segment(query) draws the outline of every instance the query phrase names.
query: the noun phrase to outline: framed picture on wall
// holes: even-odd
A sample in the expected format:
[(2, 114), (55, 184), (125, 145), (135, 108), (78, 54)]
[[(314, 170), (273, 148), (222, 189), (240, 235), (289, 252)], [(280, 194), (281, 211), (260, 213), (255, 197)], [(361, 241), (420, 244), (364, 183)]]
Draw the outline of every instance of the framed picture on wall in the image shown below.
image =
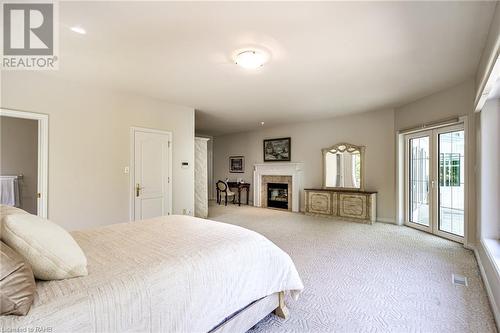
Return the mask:
[(244, 156), (230, 156), (229, 159), (229, 172), (232, 173), (244, 173)]
[(291, 161), (291, 138), (290, 137), (286, 138), (270, 139), (263, 140), (263, 150), (264, 162), (281, 161)]

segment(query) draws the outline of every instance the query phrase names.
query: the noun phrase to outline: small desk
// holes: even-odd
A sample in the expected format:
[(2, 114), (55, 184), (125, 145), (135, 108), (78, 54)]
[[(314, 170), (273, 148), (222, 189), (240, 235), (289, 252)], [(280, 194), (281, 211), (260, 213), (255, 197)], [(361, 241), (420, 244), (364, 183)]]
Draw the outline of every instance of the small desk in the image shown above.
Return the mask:
[(238, 205), (241, 206), (241, 194), (242, 190), (245, 190), (246, 192), (246, 205), (249, 205), (249, 196), (250, 184), (248, 183), (229, 182), (227, 183), (229, 188), (235, 188), (237, 189), (238, 197)]

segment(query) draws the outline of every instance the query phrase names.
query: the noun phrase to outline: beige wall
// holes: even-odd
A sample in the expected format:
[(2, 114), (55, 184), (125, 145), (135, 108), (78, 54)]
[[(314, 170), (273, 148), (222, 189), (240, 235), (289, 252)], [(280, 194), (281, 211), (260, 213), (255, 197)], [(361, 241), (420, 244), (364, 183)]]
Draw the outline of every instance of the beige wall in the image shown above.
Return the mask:
[(413, 127), (427, 123), (441, 120), (453, 117), (465, 115), (473, 113), (474, 89), (474, 81), (470, 79), (462, 83), (400, 107), (396, 108), (395, 119), (395, 126), (396, 130), (400, 130)]
[(20, 182), (21, 198), (21, 208), (33, 214), (37, 214), (37, 198), (38, 144), (38, 121), (34, 120), (15, 118), (0, 116), (0, 175), (18, 175), (23, 174), (24, 176)]
[[(226, 178), (235, 179), (241, 177), (252, 184), (253, 180), (253, 165), (257, 163), (263, 163), (263, 140), (271, 138), (291, 137), (291, 156), (292, 162), (304, 162), (304, 175), (303, 184), (305, 188), (316, 187), (322, 187), (322, 158), (321, 149), (340, 142), (346, 142), (366, 146), (366, 189), (378, 191), (378, 215), (380, 220), (384, 221), (393, 222), (395, 218), (395, 188), (394, 168), (395, 164), (394, 143), (394, 110), (384, 110), (318, 121), (292, 124), (231, 135), (219, 136), (214, 139), (214, 181)], [(228, 170), (228, 158), (232, 155), (245, 155), (245, 174), (230, 174)], [(301, 209), (303, 209), (303, 197), (301, 197)], [(250, 198), (253, 199), (253, 185)]]
[[(2, 107), (49, 114), (49, 218), (69, 229), (78, 229), (107, 224), (129, 221), (129, 175), (124, 173), (124, 167), (129, 165), (130, 149), (129, 131), (131, 126), (136, 126), (171, 131), (173, 135), (173, 213), (180, 214), (184, 208), (194, 211), (194, 109), (186, 107), (171, 105), (163, 101), (86, 86), (60, 80), (39, 72), (2, 72)], [(181, 169), (182, 160), (190, 161), (189, 169)]]

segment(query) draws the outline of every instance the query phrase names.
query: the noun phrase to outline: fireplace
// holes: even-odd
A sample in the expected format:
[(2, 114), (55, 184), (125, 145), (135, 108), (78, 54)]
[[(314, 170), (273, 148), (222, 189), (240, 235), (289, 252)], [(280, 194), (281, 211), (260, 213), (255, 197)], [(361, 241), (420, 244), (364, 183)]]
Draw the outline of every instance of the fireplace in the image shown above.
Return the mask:
[(263, 175), (261, 181), (261, 207), (277, 208), (291, 211), (292, 209), (293, 189), (291, 176), (271, 175)]
[(267, 205), (268, 207), (284, 209), (288, 210), (288, 184), (284, 183), (267, 183), (268, 190), (267, 197)]
[(285, 184), (287, 185), (287, 195), (288, 199), (287, 206), (288, 211), (299, 212), (300, 192), (302, 188), (302, 163), (276, 163), (257, 164), (254, 165), (254, 205), (258, 207), (268, 207), (268, 184), (272, 183)]

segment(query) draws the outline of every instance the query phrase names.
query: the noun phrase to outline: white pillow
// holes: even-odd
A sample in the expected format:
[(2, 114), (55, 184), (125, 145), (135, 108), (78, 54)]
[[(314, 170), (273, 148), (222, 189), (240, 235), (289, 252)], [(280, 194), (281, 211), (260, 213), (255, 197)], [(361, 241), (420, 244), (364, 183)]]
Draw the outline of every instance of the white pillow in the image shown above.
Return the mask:
[(52, 280), (63, 279), (87, 275), (87, 260), (83, 252), (79, 246), (69, 233), (58, 225), (54, 223), (31, 214), (15, 214), (4, 216), (1, 226), (1, 238), (5, 243), (25, 258), (32, 268), (36, 278), (44, 280)]
[(1, 206), (0, 204), (0, 221), (4, 217), (8, 215), (19, 214), (27, 214), (29, 213), (19, 208), (14, 207), (2, 204)]

